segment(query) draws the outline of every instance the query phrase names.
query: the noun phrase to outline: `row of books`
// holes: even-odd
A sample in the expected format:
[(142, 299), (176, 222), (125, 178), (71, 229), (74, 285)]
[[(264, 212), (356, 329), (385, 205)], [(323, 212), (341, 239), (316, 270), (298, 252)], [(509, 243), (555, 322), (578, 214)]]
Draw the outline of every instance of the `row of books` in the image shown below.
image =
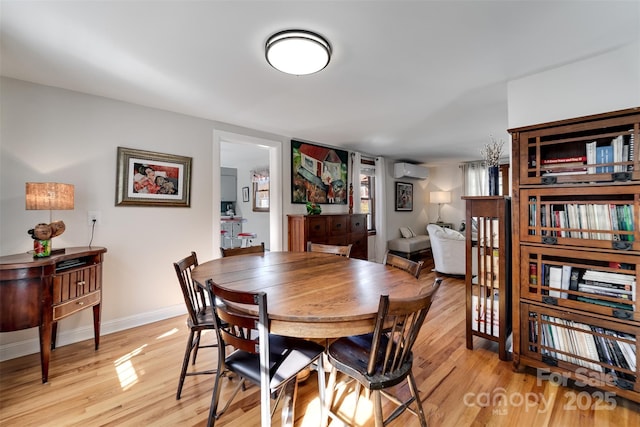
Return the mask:
[[(546, 315), (542, 315), (540, 329), (542, 335), (541, 343), (545, 348), (541, 348), (541, 354), (598, 372), (607, 372), (631, 381), (637, 380), (635, 376), (617, 369), (621, 368), (635, 372), (637, 368), (636, 336), (608, 329), (569, 320)], [(530, 337), (536, 338), (536, 321), (535, 316), (529, 326), (534, 332), (530, 333)], [(599, 362), (608, 365), (603, 366)]]
[[(635, 275), (631, 274), (608, 272), (590, 269), (577, 268), (570, 265), (558, 265), (542, 263), (541, 284), (549, 289), (542, 289), (542, 294), (557, 298), (569, 299), (624, 310), (635, 311), (636, 291), (636, 282)], [(529, 267), (531, 285), (537, 285), (537, 264), (532, 262)]]
[[(544, 234), (559, 237), (579, 238), (584, 239), (634, 241), (634, 206), (630, 204), (570, 204), (549, 204), (548, 209), (541, 209), (540, 216), (541, 226), (559, 229)], [(529, 225), (535, 228), (537, 220), (537, 208), (536, 197), (531, 197), (529, 205)], [(535, 234), (535, 230), (530, 230), (530, 234)], [(617, 231), (624, 231), (629, 233), (617, 233)], [(548, 206), (543, 203), (543, 207)]]
[[(542, 158), (541, 162), (541, 172), (545, 175), (563, 175), (626, 172), (625, 171), (633, 171), (633, 164), (626, 164), (633, 161), (634, 157), (634, 146), (635, 144), (633, 130), (631, 130), (626, 140), (624, 135), (620, 135), (612, 139), (609, 144), (596, 141), (587, 142), (585, 145), (585, 155), (578, 155), (563, 157)], [(530, 161), (530, 167), (535, 168), (535, 155)]]
[[(633, 136), (631, 132), (629, 144), (624, 144), (624, 137), (621, 135), (613, 139), (609, 145), (598, 145), (596, 140), (586, 144), (587, 164), (591, 165), (617, 163), (627, 162), (633, 159), (634, 141)], [(588, 166), (588, 173), (606, 173), (623, 172), (629, 170), (633, 170), (633, 166), (624, 164), (612, 164), (603, 166)]]

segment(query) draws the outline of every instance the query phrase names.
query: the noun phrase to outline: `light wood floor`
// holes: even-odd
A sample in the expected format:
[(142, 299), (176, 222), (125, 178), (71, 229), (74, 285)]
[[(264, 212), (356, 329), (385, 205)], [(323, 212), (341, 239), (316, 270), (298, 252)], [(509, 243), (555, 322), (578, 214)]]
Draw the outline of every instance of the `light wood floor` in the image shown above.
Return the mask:
[[(92, 340), (58, 348), (52, 354), (48, 384), (41, 385), (39, 355), (35, 354), (0, 363), (0, 426), (94, 426), (203, 425), (207, 417), (214, 376), (187, 377), (181, 400), (175, 399), (178, 375), (188, 333), (183, 316), (102, 337), (100, 351), (94, 352)], [(415, 348), (414, 371), (430, 426), (608, 426), (640, 426), (640, 405), (620, 398), (608, 404), (602, 402), (593, 408), (599, 396), (597, 391), (558, 386), (546, 381), (538, 382), (535, 375), (514, 373), (510, 362), (500, 362), (495, 346), (476, 337), (474, 351), (465, 348), (464, 305), (464, 285), (462, 279), (446, 277)], [(253, 386), (237, 397), (229, 411), (217, 423), (221, 426), (259, 426), (259, 395)], [(300, 386), (296, 410), (296, 426), (318, 426), (318, 407), (316, 382), (314, 374)], [(372, 425), (369, 401), (362, 397), (353, 424), (359, 426)], [(196, 367), (200, 369), (215, 367), (214, 349), (201, 349)], [(354, 404), (347, 387), (339, 410), (346, 416), (351, 416)], [(392, 425), (408, 427), (418, 425), (416, 418), (407, 412)], [(420, 280), (433, 281), (433, 274), (427, 269)], [(274, 426), (279, 424), (279, 415), (275, 415)]]

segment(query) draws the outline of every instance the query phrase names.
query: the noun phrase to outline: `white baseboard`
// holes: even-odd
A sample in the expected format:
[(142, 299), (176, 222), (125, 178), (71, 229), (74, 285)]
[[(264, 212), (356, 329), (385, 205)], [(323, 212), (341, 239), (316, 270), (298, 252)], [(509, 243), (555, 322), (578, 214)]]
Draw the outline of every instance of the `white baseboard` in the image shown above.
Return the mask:
[[(101, 336), (170, 318), (186, 314), (186, 310), (184, 304), (176, 305), (157, 310), (123, 318), (105, 322), (101, 322)], [(39, 339), (37, 338), (0, 345), (0, 361), (8, 360), (30, 354), (39, 353)], [(94, 338), (93, 325), (82, 327), (67, 331), (59, 331), (57, 339), (56, 346), (58, 347)]]

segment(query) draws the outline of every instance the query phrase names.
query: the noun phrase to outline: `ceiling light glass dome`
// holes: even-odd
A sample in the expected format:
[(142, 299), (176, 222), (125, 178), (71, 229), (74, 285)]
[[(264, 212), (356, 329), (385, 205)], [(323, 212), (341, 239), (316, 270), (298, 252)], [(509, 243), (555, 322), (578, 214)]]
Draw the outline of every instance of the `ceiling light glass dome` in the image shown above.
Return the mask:
[(278, 70), (293, 75), (308, 75), (319, 71), (325, 68), (329, 62), (331, 57), (331, 47), (325, 38), (315, 33), (303, 30), (286, 30), (272, 35), (267, 41), (265, 48), (265, 52), (266, 58), (269, 64)]

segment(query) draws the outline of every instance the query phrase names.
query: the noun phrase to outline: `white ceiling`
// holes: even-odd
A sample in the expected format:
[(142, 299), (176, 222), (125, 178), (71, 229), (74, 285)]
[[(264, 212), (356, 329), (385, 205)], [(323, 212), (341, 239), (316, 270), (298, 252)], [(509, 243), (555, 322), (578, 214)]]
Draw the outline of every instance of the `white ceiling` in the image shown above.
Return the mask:
[[(480, 148), (492, 135), (507, 140), (507, 81), (600, 54), (638, 40), (640, 32), (640, 1), (391, 1), (150, 1), (56, 1), (0, 0), (1, 75), (177, 112), (309, 141), (420, 163), (439, 163), (480, 158)], [(331, 42), (334, 56), (326, 69), (314, 75), (296, 77), (280, 73), (265, 63), (263, 47), (269, 35), (287, 28), (308, 29), (320, 33)]]

